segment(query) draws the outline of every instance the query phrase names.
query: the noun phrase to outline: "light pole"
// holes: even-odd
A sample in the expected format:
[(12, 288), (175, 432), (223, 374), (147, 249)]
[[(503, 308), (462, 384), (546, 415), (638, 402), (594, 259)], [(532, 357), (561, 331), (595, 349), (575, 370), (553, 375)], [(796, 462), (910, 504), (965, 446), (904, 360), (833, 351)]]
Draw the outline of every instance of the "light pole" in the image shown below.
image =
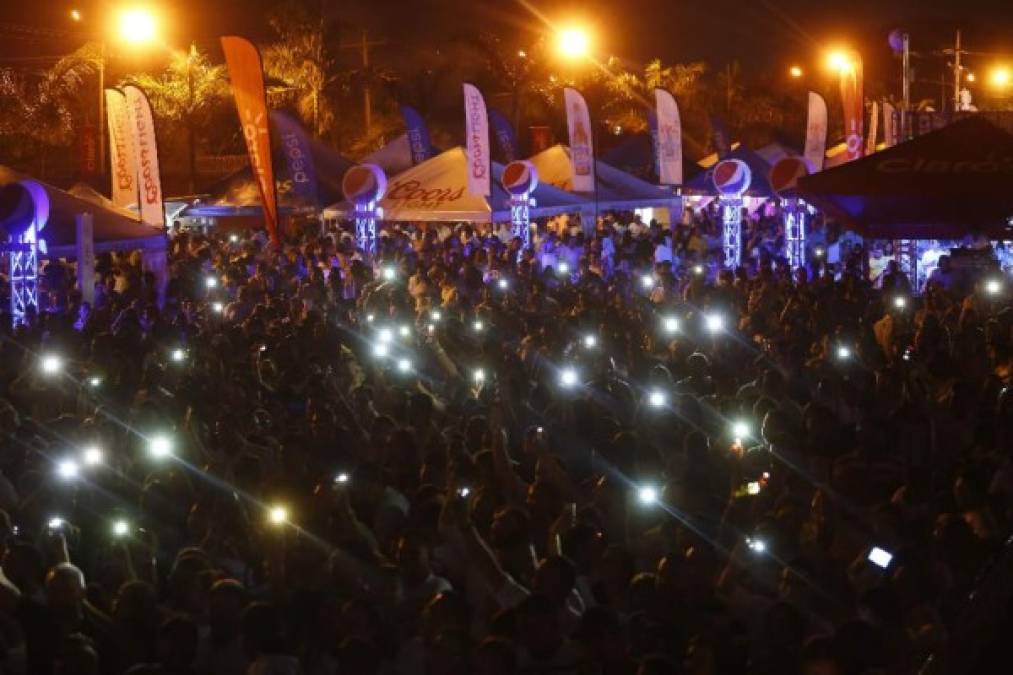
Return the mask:
[[(158, 21), (156, 15), (146, 7), (129, 7), (121, 10), (116, 18), (119, 39), (128, 44), (138, 46), (152, 42), (156, 39), (158, 31)], [(107, 58), (107, 31), (100, 27), (97, 31), (99, 47), (99, 55), (97, 60), (98, 76), (98, 171), (100, 176), (104, 178), (106, 161), (105, 88), (105, 74)], [(86, 19), (79, 9), (72, 9), (69, 15), (71, 20), (80, 23)]]

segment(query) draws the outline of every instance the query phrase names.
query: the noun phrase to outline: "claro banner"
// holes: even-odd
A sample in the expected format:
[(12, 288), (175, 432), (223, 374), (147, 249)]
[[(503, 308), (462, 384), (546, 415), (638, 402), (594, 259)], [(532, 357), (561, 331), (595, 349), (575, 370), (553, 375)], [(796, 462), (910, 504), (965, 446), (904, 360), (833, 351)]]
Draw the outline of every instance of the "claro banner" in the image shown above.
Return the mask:
[(226, 60), (235, 100), (251, 165), (259, 187), (266, 227), (273, 244), (279, 245), (277, 199), (272, 160), (269, 121), (267, 109), (261, 56), (256, 47), (244, 38), (233, 36), (223, 36), (221, 40)]
[(841, 69), (840, 76), (840, 84), (842, 103), (843, 107), (847, 162), (862, 157), (864, 152), (864, 116), (865, 112), (863, 94), (863, 68), (860, 61)]
[(478, 88), (469, 83), (464, 83), (463, 88), (466, 128), (466, 150), (468, 174), (468, 192), (474, 195), (487, 197), (491, 196), (491, 161), (489, 127), (487, 110), (484, 98)]
[(126, 208), (138, 202), (138, 176), (135, 151), (132, 144), (133, 136), (131, 132), (131, 117), (128, 111), (126, 96), (121, 90), (109, 88), (105, 90), (107, 117), (109, 134), (109, 152), (112, 175), (111, 188), (112, 201), (116, 206)]
[(144, 92), (134, 85), (128, 85), (123, 88), (130, 122), (139, 193), (138, 203), (142, 222), (157, 227), (165, 227), (165, 219), (156, 133), (150, 104)]

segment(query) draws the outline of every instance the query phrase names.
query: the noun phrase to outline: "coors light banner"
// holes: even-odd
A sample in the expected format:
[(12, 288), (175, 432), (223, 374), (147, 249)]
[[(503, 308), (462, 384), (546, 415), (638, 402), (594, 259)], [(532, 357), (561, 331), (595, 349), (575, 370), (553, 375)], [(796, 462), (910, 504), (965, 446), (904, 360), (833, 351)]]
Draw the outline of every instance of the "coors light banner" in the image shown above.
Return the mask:
[(864, 124), (863, 73), (862, 65), (858, 63), (842, 69), (840, 73), (840, 84), (844, 118), (846, 150), (846, 162), (862, 157), (864, 149)]
[(657, 123), (656, 146), (659, 182), (664, 185), (681, 185), (683, 181), (682, 159), (681, 124), (678, 106), (672, 94), (666, 90), (658, 88), (655, 91)]
[(589, 111), (585, 99), (575, 88), (564, 88), (564, 102), (566, 109), (571, 162), (573, 173), (573, 180), (572, 191), (590, 193), (595, 191), (594, 153), (592, 131)]
[(487, 197), (491, 196), (491, 163), (488, 116), (485, 101), (480, 91), (472, 84), (464, 83), (463, 88), (466, 128), (466, 151), (468, 174), (468, 192), (474, 195)]
[(109, 153), (112, 177), (111, 186), (111, 197), (114, 204), (119, 207), (126, 208), (138, 202), (138, 176), (135, 150), (132, 145), (131, 118), (128, 112), (126, 96), (121, 90), (109, 88), (105, 90), (107, 117), (109, 136)]
[(144, 92), (133, 84), (123, 87), (132, 135), (131, 145), (133, 146), (139, 195), (139, 209), (142, 223), (158, 227), (165, 227), (165, 221), (157, 142), (150, 104)]
[(271, 155), (269, 121), (267, 110), (261, 58), (258, 49), (244, 37), (224, 36), (221, 40), (252, 170), (258, 182), (266, 227), (274, 245), (279, 244), (276, 188)]
[(828, 124), (828, 111), (826, 101), (820, 94), (810, 91), (808, 95), (808, 108), (806, 134), (804, 152), (804, 158), (811, 173), (822, 171), (824, 165)]

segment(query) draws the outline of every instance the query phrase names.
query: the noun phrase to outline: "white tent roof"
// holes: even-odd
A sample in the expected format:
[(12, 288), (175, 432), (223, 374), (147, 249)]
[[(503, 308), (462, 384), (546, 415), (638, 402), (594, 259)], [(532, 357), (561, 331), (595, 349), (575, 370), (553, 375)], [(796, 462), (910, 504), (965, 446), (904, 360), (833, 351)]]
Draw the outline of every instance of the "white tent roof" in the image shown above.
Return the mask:
[[(653, 206), (669, 206), (676, 197), (669, 188), (651, 184), (601, 161), (596, 160), (597, 200), (599, 209), (629, 209)], [(573, 174), (569, 148), (562, 145), (556, 145), (537, 154), (529, 159), (536, 167), (540, 181), (562, 190), (571, 191), (573, 187)]]
[[(503, 166), (493, 163), (492, 197), (488, 199), (470, 194), (467, 189), (467, 163), (464, 148), (456, 147), (438, 155), (389, 179), (386, 195), (380, 202), (383, 221), (464, 222), (502, 222), (510, 219), (508, 196), (498, 182)], [(541, 217), (576, 212), (588, 201), (578, 196), (561, 191), (541, 183), (532, 195), (537, 205), (531, 208), (531, 217)], [(324, 210), (324, 218), (348, 217), (354, 210), (349, 202), (341, 202)]]
[(403, 133), (379, 149), (362, 158), (361, 163), (375, 164), (381, 167), (388, 176), (396, 175), (412, 167), (412, 157), (407, 134)]

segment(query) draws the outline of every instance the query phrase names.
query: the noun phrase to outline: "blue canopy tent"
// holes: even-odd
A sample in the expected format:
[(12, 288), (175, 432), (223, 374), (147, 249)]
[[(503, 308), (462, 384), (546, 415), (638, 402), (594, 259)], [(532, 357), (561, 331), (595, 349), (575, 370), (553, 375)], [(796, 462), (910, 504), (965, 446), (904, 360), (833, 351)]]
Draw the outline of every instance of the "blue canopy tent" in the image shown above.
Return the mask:
[[(654, 152), (653, 141), (648, 133), (638, 133), (630, 136), (601, 156), (601, 161), (624, 172), (647, 182), (654, 184), (658, 184)], [(692, 162), (683, 161), (684, 183), (701, 171), (699, 166)]]
[[(775, 196), (769, 184), (769, 173), (771, 165), (755, 152), (744, 146), (740, 145), (722, 159), (737, 159), (743, 161), (749, 168), (752, 174), (750, 187), (745, 194), (745, 196), (757, 198), (769, 198)], [(684, 194), (689, 195), (717, 196), (712, 179), (713, 165), (687, 181), (683, 188)]]
[[(205, 197), (193, 200), (173, 215), (173, 220), (180, 220), (184, 226), (205, 226), (210, 225), (238, 227), (258, 226), (264, 222), (259, 187), (249, 166), (248, 166), (217, 181), (209, 187)], [(307, 200), (294, 189), (292, 176), (282, 152), (272, 152), (279, 213), (283, 216), (299, 213), (315, 214), (323, 206), (342, 198), (341, 183), (344, 173), (355, 163), (316, 141), (309, 141), (310, 153), (316, 176), (317, 192), (316, 200)]]

